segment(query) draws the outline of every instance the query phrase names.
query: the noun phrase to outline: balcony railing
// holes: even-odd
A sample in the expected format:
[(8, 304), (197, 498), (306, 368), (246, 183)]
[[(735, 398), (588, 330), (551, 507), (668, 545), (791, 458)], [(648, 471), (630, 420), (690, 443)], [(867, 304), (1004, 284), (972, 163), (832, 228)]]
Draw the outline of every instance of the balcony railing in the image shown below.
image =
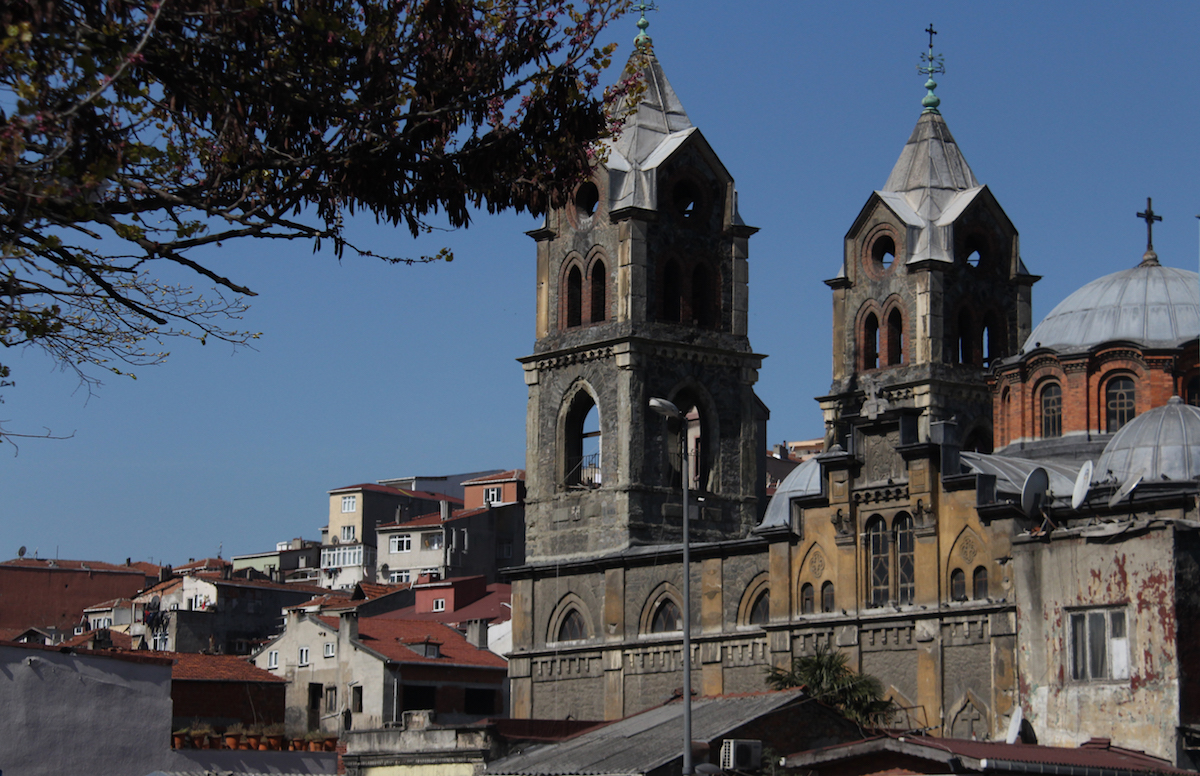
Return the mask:
[(600, 453), (588, 455), (568, 459), (568, 469), (564, 484), (569, 488), (583, 489), (598, 488), (601, 484), (601, 472), (600, 468), (601, 460)]

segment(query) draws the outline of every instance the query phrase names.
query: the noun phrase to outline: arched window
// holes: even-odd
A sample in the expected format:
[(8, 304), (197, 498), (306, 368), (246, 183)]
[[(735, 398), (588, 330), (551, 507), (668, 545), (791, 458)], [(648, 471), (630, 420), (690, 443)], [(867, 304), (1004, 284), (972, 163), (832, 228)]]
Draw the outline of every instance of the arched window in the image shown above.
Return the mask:
[(1001, 408), (1000, 417), (997, 418), (996, 427), (998, 434), (998, 438), (1001, 444), (1006, 445), (1012, 441), (1009, 431), (1011, 422), (1010, 420), (1011, 406), (1011, 390), (1006, 386), (1001, 393)]
[(815, 610), (814, 589), (812, 583), (805, 583), (801, 589), (801, 614), (813, 614)]
[(822, 585), (821, 594), (821, 611), (825, 613), (830, 613), (834, 611), (835, 598), (834, 595), (834, 586), (831, 581), (827, 581)]
[(749, 623), (753, 625), (759, 625), (766, 624), (769, 620), (769, 613), (770, 603), (769, 590), (764, 590), (755, 600), (752, 606), (749, 618)]
[(605, 265), (603, 261), (598, 260), (592, 266), (591, 275), (590, 321), (594, 323), (601, 322), (607, 319), (607, 274)]
[(906, 514), (901, 513), (894, 521), (897, 579), (897, 603), (907, 604), (914, 602), (915, 586), (915, 576), (914, 555), (915, 543), (912, 518)]
[(692, 280), (692, 316), (694, 324), (700, 327), (709, 328), (716, 326), (716, 298), (711, 272), (704, 264), (698, 263), (693, 271)]
[[(710, 450), (713, 445), (710, 422), (701, 411), (697, 403), (688, 394), (684, 393), (672, 399), (686, 420), (687, 459), (689, 474), (689, 488), (697, 492), (707, 491), (710, 484), (710, 475), (712, 464)], [(682, 487), (682, 456), (679, 446), (680, 438), (678, 421), (671, 420), (665, 440), (673, 487)]]
[(1121, 376), (1112, 379), (1108, 382), (1105, 391), (1107, 430), (1110, 434), (1116, 432), (1133, 418), (1135, 414), (1136, 396), (1134, 382), (1129, 376)]
[(664, 268), (660, 320), (672, 323), (677, 323), (681, 321), (682, 280), (679, 265), (675, 260), (669, 260)]
[(903, 320), (899, 309), (893, 309), (887, 320), (887, 365), (899, 365), (903, 363)]
[(1056, 383), (1049, 383), (1040, 391), (1041, 427), (1041, 437), (1046, 438), (1056, 438), (1062, 436), (1062, 394), (1061, 387)]
[(891, 592), (891, 570), (889, 538), (886, 525), (881, 517), (875, 517), (868, 523), (866, 533), (868, 556), (868, 576), (870, 587), (869, 605), (876, 607), (885, 605), (889, 600)]
[(968, 365), (974, 364), (974, 327), (972, 319), (968, 311), (964, 309), (959, 313), (958, 322), (957, 341), (954, 356), (956, 363)]
[(963, 601), (967, 600), (965, 581), (965, 572), (961, 569), (957, 568), (951, 571), (950, 580), (950, 587), (951, 599), (955, 601)]
[(590, 394), (584, 390), (578, 390), (574, 397), (565, 419), (565, 428), (563, 470), (563, 484), (569, 487), (597, 488), (601, 481), (601, 437), (599, 411)]
[(886, 269), (890, 267), (894, 260), (896, 251), (894, 239), (889, 235), (882, 235), (872, 243), (871, 249), (873, 261)]
[(585, 622), (583, 617), (577, 609), (571, 609), (563, 619), (560, 625), (558, 633), (558, 641), (571, 641), (587, 639), (587, 632)]
[(862, 347), (863, 359), (862, 369), (873, 369), (878, 368), (879, 344), (879, 324), (878, 319), (874, 313), (869, 313), (864, 322), (864, 330)]
[(572, 266), (568, 273), (567, 280), (567, 300), (566, 323), (567, 327), (573, 327), (580, 326), (582, 322), (582, 274), (578, 266)]
[(986, 567), (980, 566), (973, 571), (973, 598), (977, 600), (986, 600), (988, 597), (988, 589), (987, 572)]
[(652, 620), (651, 633), (660, 633), (682, 631), (682, 619), (679, 606), (672, 600), (668, 598), (661, 602), (655, 612)]
[(996, 359), (1002, 358), (1007, 355), (1006, 339), (1003, 321), (993, 312), (986, 316), (982, 337), (983, 355), (983, 365), (988, 366)]

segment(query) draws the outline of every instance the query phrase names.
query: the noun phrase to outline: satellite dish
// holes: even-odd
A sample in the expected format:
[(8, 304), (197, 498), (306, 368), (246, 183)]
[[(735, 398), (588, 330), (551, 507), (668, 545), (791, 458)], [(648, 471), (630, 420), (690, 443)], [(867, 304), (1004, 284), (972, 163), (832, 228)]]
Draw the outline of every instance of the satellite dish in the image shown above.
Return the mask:
[(26, 555), (27, 550), (26, 546), (22, 545), (18, 551), (18, 556), (22, 558)]
[(1109, 508), (1113, 508), (1133, 492), (1136, 487), (1140, 484), (1145, 474), (1144, 468), (1130, 478), (1113, 494), (1108, 503)]
[(1083, 505), (1090, 491), (1090, 483), (1094, 468), (1092, 461), (1089, 460), (1084, 463), (1079, 472), (1074, 486), (1071, 504), (1073, 510), (1077, 510)]
[(1042, 467), (1036, 467), (1027, 476), (1022, 488), (1021, 499), (1021, 509), (1030, 517), (1034, 517), (1036, 513), (1040, 511), (1041, 507), (1045, 500), (1045, 495), (1049, 486), (1048, 472)]

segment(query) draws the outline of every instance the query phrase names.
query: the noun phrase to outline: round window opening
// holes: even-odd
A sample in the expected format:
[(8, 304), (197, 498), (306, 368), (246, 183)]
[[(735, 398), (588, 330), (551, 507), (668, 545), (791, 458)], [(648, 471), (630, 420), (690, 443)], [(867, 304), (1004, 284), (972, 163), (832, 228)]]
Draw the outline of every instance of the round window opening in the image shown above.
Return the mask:
[(890, 236), (884, 235), (875, 240), (872, 246), (872, 257), (874, 262), (880, 265), (885, 269), (890, 268), (895, 258), (896, 249), (894, 239)]
[(595, 183), (590, 181), (581, 185), (576, 192), (575, 201), (577, 212), (580, 218), (586, 218), (594, 215), (599, 202), (599, 192)]
[(692, 219), (700, 211), (700, 192), (697, 186), (689, 180), (681, 180), (674, 187), (672, 195), (675, 212), (684, 219)]

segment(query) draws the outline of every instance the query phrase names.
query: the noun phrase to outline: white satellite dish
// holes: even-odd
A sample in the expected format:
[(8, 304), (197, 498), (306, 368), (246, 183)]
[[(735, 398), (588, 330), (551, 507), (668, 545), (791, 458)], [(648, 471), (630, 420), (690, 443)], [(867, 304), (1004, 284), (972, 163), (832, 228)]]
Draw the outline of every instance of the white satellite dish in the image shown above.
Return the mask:
[(1145, 474), (1145, 469), (1142, 469), (1133, 476), (1128, 479), (1112, 496), (1109, 500), (1108, 507), (1113, 508), (1133, 492), (1142, 480)]
[(1094, 470), (1094, 466), (1092, 460), (1087, 460), (1081, 468), (1077, 476), (1074, 486), (1071, 504), (1073, 510), (1078, 510), (1085, 502), (1089, 493), (1091, 478)]
[(1045, 495), (1049, 486), (1048, 472), (1042, 467), (1037, 467), (1028, 474), (1022, 487), (1021, 500), (1021, 508), (1031, 519), (1039, 512), (1045, 500)]

